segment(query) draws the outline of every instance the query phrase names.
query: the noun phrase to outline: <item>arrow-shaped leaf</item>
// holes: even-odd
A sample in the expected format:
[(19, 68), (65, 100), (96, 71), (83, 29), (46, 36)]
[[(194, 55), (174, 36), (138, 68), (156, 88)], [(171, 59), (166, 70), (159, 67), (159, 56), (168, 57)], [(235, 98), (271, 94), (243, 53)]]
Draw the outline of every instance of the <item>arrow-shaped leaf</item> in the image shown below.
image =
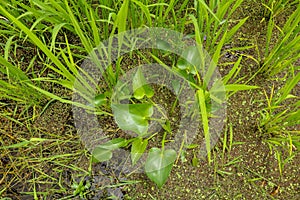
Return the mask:
[(174, 161), (176, 160), (176, 152), (172, 149), (165, 150), (163, 151), (160, 149), (156, 148), (152, 148), (149, 153), (147, 160), (145, 164), (145, 171), (149, 179), (156, 183), (159, 188), (161, 188), (166, 181), (172, 169)]

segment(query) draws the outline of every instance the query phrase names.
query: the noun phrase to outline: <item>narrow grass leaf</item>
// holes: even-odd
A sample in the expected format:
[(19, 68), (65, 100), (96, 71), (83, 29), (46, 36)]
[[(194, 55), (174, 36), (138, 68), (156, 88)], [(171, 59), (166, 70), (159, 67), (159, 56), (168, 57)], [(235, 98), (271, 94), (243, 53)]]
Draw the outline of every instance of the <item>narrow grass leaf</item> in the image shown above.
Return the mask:
[(202, 124), (204, 132), (204, 136), (205, 140), (207, 155), (209, 164), (210, 162), (211, 164), (211, 150), (210, 139), (209, 122), (207, 110), (206, 104), (204, 91), (202, 89), (198, 89), (196, 95), (197, 95), (197, 99), (198, 101), (201, 114)]

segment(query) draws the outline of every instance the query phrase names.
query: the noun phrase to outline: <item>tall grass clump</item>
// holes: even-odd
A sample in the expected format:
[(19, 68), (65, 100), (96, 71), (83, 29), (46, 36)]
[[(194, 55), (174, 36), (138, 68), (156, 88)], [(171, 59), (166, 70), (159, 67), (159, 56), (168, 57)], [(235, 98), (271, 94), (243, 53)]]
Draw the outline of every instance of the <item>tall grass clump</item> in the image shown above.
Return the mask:
[(207, 5), (204, 0), (197, 0), (194, 5), (196, 13), (195, 17), (192, 21), (195, 27), (195, 36), (197, 41), (200, 45), (205, 44), (205, 48), (209, 53), (213, 53), (219, 49), (219, 45), (223, 45), (229, 42), (240, 27), (246, 22), (247, 18), (242, 19), (238, 21), (235, 26), (234, 26), (229, 29), (229, 24), (233, 22), (232, 17), (233, 14), (243, 1), (244, 0), (232, 1), (234, 0), (226, 1), (209, 1)]
[[(203, 129), (206, 147), (205, 148), (207, 155), (208, 161), (211, 162), (211, 138), (215, 130), (210, 130), (209, 125), (214, 119), (214, 112), (218, 112), (215, 110), (211, 110), (211, 104), (220, 105), (216, 107), (222, 108), (223, 104), (226, 100), (226, 98), (239, 91), (244, 90), (256, 89), (257, 87), (243, 84), (239, 84), (239, 81), (234, 81), (234, 79), (239, 73), (241, 69), (240, 63), (242, 59), (242, 56), (236, 61), (229, 73), (222, 78), (217, 74), (219, 61), (222, 55), (222, 49), (224, 45), (230, 42), (234, 35), (242, 25), (246, 22), (247, 18), (241, 20), (229, 29), (229, 24), (232, 14), (243, 1), (231, 1), (211, 2), (207, 5), (203, 0), (199, 0), (195, 2), (195, 7), (196, 15), (191, 14), (187, 15), (187, 19), (186, 23), (194, 26), (194, 34), (187, 36), (194, 38), (196, 42), (196, 46), (191, 46), (181, 51), (181, 57), (172, 65), (172, 72), (179, 76), (183, 77), (196, 91), (195, 102), (200, 113), (201, 125)], [(166, 64), (154, 54), (151, 56), (162, 66), (166, 69), (169, 69), (168, 65)]]
[(266, 137), (269, 144), (274, 145), (278, 145), (288, 147), (290, 154), (292, 153), (294, 147), (299, 150), (300, 146), (300, 131), (299, 127), (300, 123), (300, 102), (299, 97), (292, 94), (291, 92), (296, 89), (298, 84), (300, 80), (300, 73), (295, 74), (286, 83), (278, 92), (279, 93), (274, 93), (274, 85), (269, 96), (266, 95), (267, 103), (267, 107), (261, 111), (261, 119), (259, 125), (259, 129), (262, 134)]
[[(66, 103), (72, 103), (71, 101), (57, 96), (39, 87), (36, 83), (42, 81), (52, 82), (60, 85), (65, 88), (72, 90), (77, 79), (75, 91), (80, 92), (85, 99), (91, 102), (95, 98), (89, 95), (98, 84), (87, 74), (80, 71), (80, 63), (96, 47), (104, 40), (115, 34), (134, 28), (141, 26), (151, 26), (155, 17), (151, 12), (155, 13), (157, 8), (168, 4), (159, 3), (151, 4), (147, 1), (143, 2), (133, 0), (117, 1), (102, 1), (98, 4), (92, 4), (88, 1), (43, 1), (35, 0), (28, 3), (13, 1), (0, 4), (0, 14), (8, 20), (7, 26), (13, 27), (14, 32), (5, 30), (24, 41), (28, 41), (32, 44), (37, 47), (39, 54), (45, 55), (43, 61), (44, 71), (48, 69), (55, 73), (55, 77), (40, 77), (35, 79), (28, 85), (38, 91), (51, 98), (59, 100)], [(107, 85), (112, 88), (120, 71), (117, 68), (116, 72), (108, 68), (109, 73), (105, 73), (103, 68), (99, 67), (100, 73), (105, 74), (104, 78)]]
[[(300, 37), (299, 33), (300, 29), (299, 25), (300, 21), (300, 15), (299, 17), (300, 8), (299, 3), (295, 4), (296, 8), (289, 16), (283, 27), (279, 27), (276, 20), (279, 18), (278, 13), (280, 11), (274, 9), (281, 5), (280, 1), (275, 3), (273, 1), (271, 8), (267, 6), (271, 13), (267, 24), (266, 37), (266, 41), (265, 48), (258, 63), (260, 63), (261, 67), (256, 74), (261, 73), (271, 77), (292, 67), (298, 59), (300, 55)], [(274, 36), (276, 40), (274, 44)]]

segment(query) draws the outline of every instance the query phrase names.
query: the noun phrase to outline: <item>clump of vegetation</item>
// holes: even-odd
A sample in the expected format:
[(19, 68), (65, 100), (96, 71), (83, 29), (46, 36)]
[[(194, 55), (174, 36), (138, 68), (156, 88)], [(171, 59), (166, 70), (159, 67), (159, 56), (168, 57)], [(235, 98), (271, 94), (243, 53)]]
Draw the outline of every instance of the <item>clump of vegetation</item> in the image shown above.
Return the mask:
[[(143, 198), (157, 198), (152, 196), (163, 194), (165, 184), (170, 185), (176, 175), (180, 183), (183, 176), (189, 176), (186, 168), (198, 170), (200, 165), (215, 177), (214, 192), (204, 189), (209, 195), (205, 197), (234, 198), (247, 196), (247, 194), (233, 194), (229, 197), (218, 192), (220, 188), (218, 177), (234, 177), (237, 183), (241, 175), (249, 186), (257, 180), (266, 181), (254, 191), (265, 191), (259, 197), (273, 198), (279, 194), (279, 184), (274, 183), (273, 177), (267, 178), (259, 172), (255, 172), (241, 160), (250, 160), (237, 150), (242, 145), (248, 144), (240, 137), (245, 132), (250, 138), (257, 137), (263, 145), (267, 144), (276, 161), (281, 181), (288, 163), (297, 162), (300, 143), (299, 58), (299, 19), (300, 6), (298, 1), (256, 1), (263, 7), (263, 16), (258, 23), (265, 23), (262, 44), (251, 45), (241, 42), (249, 39), (240, 37), (241, 28), (250, 24), (251, 16), (242, 17), (244, 0), (233, 1), (173, 0), (167, 1), (135, 0), (91, 1), (87, 0), (75, 1), (32, 0), (28, 2), (11, 0), (0, 4), (0, 44), (1, 48), (0, 63), (0, 120), (3, 125), (0, 138), (1, 147), (0, 168), (0, 197), (6, 199), (16, 196), (20, 198), (49, 198), (53, 199), (105, 197), (99, 190), (107, 189), (109, 198), (123, 198), (113, 187), (136, 192), (125, 194), (130, 199), (139, 198), (144, 188), (151, 188)], [(85, 131), (94, 137), (97, 131), (91, 129), (79, 130), (76, 124), (75, 108), (90, 116), (96, 116), (104, 129), (112, 133), (107, 136), (93, 138), (88, 141), (78, 133)], [(126, 172), (112, 167), (109, 163), (115, 160), (113, 156), (121, 151), (130, 152), (121, 158), (132, 171)], [(239, 112), (234, 113), (237, 123), (229, 122), (233, 114), (226, 115), (234, 101), (241, 101), (236, 105), (244, 110), (251, 109), (249, 116), (241, 116)], [(246, 69), (251, 60), (256, 64), (250, 75)], [(264, 190), (265, 182), (270, 183), (274, 189), (270, 192)], [(265, 99), (256, 112), (251, 105), (260, 101)], [(187, 198), (195, 198), (188, 188), (183, 188)], [(272, 83), (272, 88), (260, 83), (263, 78)], [(134, 174), (142, 169), (148, 178)], [(244, 126), (257, 131), (245, 131)], [(98, 177), (109, 176), (109, 181)], [(171, 198), (166, 193), (161, 199)], [(90, 119), (81, 119), (88, 125)], [(170, 100), (160, 103), (160, 98)], [(256, 122), (249, 126), (250, 119)], [(151, 130), (156, 125), (160, 130)], [(88, 142), (96, 145), (90, 148)], [(196, 186), (203, 189), (207, 185)], [(255, 176), (242, 175), (249, 173)]]

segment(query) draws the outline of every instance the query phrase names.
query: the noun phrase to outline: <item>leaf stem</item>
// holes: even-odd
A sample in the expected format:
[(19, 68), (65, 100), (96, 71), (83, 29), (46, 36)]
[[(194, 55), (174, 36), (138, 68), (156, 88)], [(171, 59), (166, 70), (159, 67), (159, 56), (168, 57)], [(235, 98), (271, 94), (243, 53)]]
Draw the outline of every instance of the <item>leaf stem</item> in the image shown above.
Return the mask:
[(164, 152), (164, 148), (165, 140), (167, 132), (168, 131), (165, 131), (163, 136), (162, 143), (162, 154)]

